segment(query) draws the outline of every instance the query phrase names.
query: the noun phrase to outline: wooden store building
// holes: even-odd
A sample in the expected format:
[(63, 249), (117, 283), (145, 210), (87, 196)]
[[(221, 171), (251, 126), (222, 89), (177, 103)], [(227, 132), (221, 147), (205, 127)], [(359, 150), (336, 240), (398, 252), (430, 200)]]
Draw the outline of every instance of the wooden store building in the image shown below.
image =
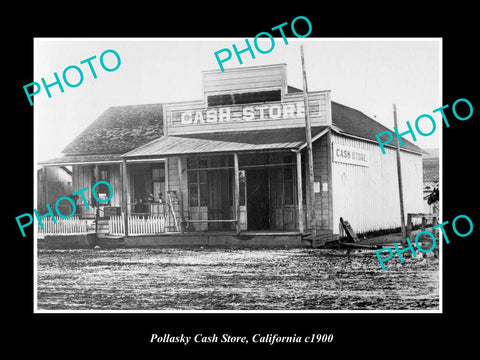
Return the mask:
[[(335, 235), (341, 232), (339, 217), (346, 218), (356, 231), (361, 233), (400, 226), (395, 142), (382, 154), (374, 135), (388, 129), (359, 111), (332, 101), (330, 90), (310, 91), (308, 95), (313, 151), (315, 220), (308, 217), (311, 192), (308, 171), (304, 99), (302, 91), (287, 84), (286, 64), (201, 72), (203, 97), (195, 101), (114, 107), (109, 108), (64, 149), (62, 157), (43, 162), (43, 166), (72, 166), (72, 189), (90, 188), (99, 180), (109, 181), (114, 193), (108, 204), (96, 204), (90, 193), (87, 197), (92, 203), (88, 211), (80, 198), (76, 199), (78, 219), (96, 219), (104, 224), (103, 232), (112, 235), (122, 235), (126, 245), (207, 245), (302, 246), (302, 236), (315, 226), (318, 232)], [(406, 140), (401, 152), (405, 212), (422, 212), (422, 150)], [(107, 191), (98, 186), (98, 193)]]

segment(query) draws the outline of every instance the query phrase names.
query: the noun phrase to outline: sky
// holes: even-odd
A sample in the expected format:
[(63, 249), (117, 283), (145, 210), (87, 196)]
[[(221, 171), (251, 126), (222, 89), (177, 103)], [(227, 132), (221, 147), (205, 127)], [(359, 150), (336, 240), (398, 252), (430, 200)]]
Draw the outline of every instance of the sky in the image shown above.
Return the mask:
[[(63, 94), (56, 85), (50, 88), (52, 97), (48, 98), (44, 88), (34, 97), (34, 109), (36, 162), (43, 161), (62, 155), (61, 150), (111, 106), (159, 103), (202, 99), (201, 71), (220, 69), (213, 53), (224, 48), (232, 49), (232, 43), (242, 50), (245, 45), (245, 38), (208, 38), (204, 39), (156, 38), (139, 39), (135, 38), (35, 38), (34, 43), (34, 81), (40, 83), (43, 77), (47, 84), (54, 82), (54, 72), (61, 78), (64, 68), (74, 64), (83, 70), (84, 80), (78, 87), (69, 87), (63, 84)], [(442, 128), (440, 114), (431, 111), (441, 106), (441, 40), (434, 38), (412, 39), (365, 38), (361, 39), (323, 38), (288, 38), (288, 45), (281, 38), (275, 38), (275, 47), (267, 54), (255, 53), (256, 58), (252, 59), (248, 52), (242, 55), (243, 64), (239, 64), (235, 57), (223, 64), (225, 69), (283, 63), (287, 64), (287, 83), (302, 90), (302, 72), (300, 52), (300, 44), (304, 46), (306, 72), (309, 91), (331, 90), (331, 100), (359, 110), (391, 129), (393, 128), (393, 103), (396, 107), (399, 131), (408, 130), (404, 122), (409, 121), (413, 127), (417, 117), (427, 113), (437, 120), (437, 129), (431, 136), (423, 137), (418, 135), (415, 144), (423, 148), (439, 148)], [(121, 58), (121, 63), (117, 70), (109, 72), (102, 69), (99, 62), (100, 54), (109, 49), (115, 50)], [(92, 62), (98, 78), (94, 79), (88, 65), (80, 61), (96, 56)], [(107, 52), (104, 59), (107, 67), (116, 66), (115, 57)], [(68, 71), (68, 79), (73, 83), (80, 81), (74, 69)], [(428, 133), (432, 125), (425, 123), (419, 123), (423, 132)], [(271, 40), (259, 41), (261, 48), (267, 49)], [(405, 139), (413, 141), (408, 134)]]

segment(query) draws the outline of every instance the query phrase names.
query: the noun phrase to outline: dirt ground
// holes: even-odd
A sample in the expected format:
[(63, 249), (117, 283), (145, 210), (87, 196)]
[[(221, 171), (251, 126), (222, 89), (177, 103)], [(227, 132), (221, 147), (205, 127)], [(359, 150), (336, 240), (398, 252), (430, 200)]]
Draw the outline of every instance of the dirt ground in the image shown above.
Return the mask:
[(183, 249), (164, 248), (160, 249), (70, 250), (38, 250), (37, 269), (37, 309), (42, 310), (426, 310), (437, 310), (439, 306), (439, 258), (434, 256), (408, 259), (402, 265), (396, 256), (386, 263), (386, 271), (382, 271), (374, 250), (268, 249), (213, 249), (209, 248)]

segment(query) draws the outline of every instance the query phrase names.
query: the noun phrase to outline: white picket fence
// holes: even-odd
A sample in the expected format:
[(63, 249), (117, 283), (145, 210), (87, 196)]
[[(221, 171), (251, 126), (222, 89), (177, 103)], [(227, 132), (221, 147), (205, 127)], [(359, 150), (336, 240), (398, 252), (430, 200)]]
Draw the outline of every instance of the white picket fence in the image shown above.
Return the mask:
[(40, 222), (38, 225), (38, 234), (60, 234), (83, 233), (87, 232), (87, 220), (82, 220), (77, 216), (73, 216), (66, 219), (65, 218), (55, 217), (55, 222), (50, 218), (41, 220), (43, 225), (43, 230), (40, 226)]
[[(164, 233), (166, 232), (165, 223), (165, 216), (161, 215), (150, 215), (145, 217), (128, 215), (128, 224), (129, 234), (153, 234)], [(109, 220), (109, 234), (124, 234), (124, 219), (123, 215), (119, 216), (111, 216)]]
[(108, 223), (108, 232), (111, 234), (124, 234), (124, 224), (123, 215), (121, 216), (110, 216)]

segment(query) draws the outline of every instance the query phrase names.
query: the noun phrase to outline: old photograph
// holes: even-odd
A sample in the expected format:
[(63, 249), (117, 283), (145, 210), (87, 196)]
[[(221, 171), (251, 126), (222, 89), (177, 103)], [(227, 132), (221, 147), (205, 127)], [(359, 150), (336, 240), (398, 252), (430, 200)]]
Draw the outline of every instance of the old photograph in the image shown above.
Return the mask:
[[(442, 114), (434, 109), (442, 108), (442, 39), (436, 38), (303, 38), (290, 34), (287, 39), (272, 33), (272, 37), (238, 38), (34, 38), (34, 78), (25, 91), (26, 106), (34, 102), (35, 150), (34, 159), (36, 212), (32, 224), (35, 241), (34, 312), (442, 312), (442, 244), (438, 226), (442, 218), (442, 182), (439, 175), (442, 153)], [(17, 219), (21, 231), (28, 231), (27, 219)]]

